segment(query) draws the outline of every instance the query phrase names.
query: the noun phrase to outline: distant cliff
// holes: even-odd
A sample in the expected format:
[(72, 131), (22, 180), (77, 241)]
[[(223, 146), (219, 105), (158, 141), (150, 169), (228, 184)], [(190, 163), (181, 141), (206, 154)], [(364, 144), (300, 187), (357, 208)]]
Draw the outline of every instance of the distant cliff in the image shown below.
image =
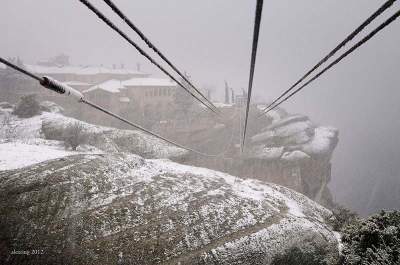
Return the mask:
[[(262, 106), (252, 109), (249, 124), (248, 140), (243, 153), (240, 152), (241, 130), (232, 120), (233, 116), (237, 122), (242, 118), (232, 110), (231, 117), (220, 120), (220, 124), (203, 131), (194, 132), (195, 140), (189, 139), (186, 143), (190, 145), (194, 145), (210, 154), (219, 154), (215, 156), (203, 157), (189, 155), (185, 163), (215, 169), (245, 178), (254, 178), (279, 184), (293, 189), (328, 207), (333, 206), (332, 196), (327, 186), (331, 178), (331, 158), (338, 141), (338, 130), (330, 127), (316, 125), (307, 116), (289, 114), (284, 110), (279, 108), (263, 116), (260, 110)], [(177, 139), (183, 139), (178, 135)], [(225, 113), (225, 117), (230, 116)]]

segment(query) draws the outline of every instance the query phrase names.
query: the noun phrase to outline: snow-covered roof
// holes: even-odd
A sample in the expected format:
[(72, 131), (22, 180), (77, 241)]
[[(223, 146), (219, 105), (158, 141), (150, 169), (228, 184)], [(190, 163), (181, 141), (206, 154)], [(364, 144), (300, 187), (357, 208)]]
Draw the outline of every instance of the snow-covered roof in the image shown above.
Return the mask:
[(176, 86), (176, 83), (168, 79), (154, 78), (133, 78), (128, 80), (122, 81), (113, 79), (94, 86), (82, 92), (86, 93), (94, 90), (101, 89), (111, 93), (119, 93), (121, 88), (122, 89), (126, 89), (130, 87), (147, 87), (145, 86), (154, 87), (167, 87)]
[(77, 81), (66, 81), (68, 82), (64, 82), (62, 83), (70, 86), (92, 86), (93, 84), (83, 82)]
[(122, 81), (113, 79), (94, 86), (82, 92), (85, 93), (89, 92), (91, 91), (100, 89), (111, 93), (119, 93), (120, 91), (120, 89), (124, 89), (125, 88), (122, 84)]
[(164, 86), (168, 86), (168, 87), (172, 86), (176, 86), (177, 84), (173, 81), (169, 79), (161, 78), (131, 78), (133, 79), (126, 80), (122, 82), (125, 87), (134, 86), (157, 86), (155, 87)]
[(135, 70), (122, 68), (123, 69), (117, 69), (100, 66), (64, 66), (60, 67), (56, 66), (48, 66), (36, 65), (24, 64), (25, 68), (30, 71), (35, 73), (48, 74), (69, 74), (86, 75), (107, 74), (124, 75), (128, 74), (144, 76), (148, 76), (148, 74), (141, 72)]

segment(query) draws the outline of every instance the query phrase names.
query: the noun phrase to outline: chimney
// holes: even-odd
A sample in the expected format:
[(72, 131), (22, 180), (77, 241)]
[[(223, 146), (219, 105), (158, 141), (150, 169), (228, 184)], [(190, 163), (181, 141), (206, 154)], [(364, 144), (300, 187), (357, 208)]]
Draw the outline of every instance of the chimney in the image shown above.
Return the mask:
[(123, 69), (124, 69), (124, 65), (125, 64), (121, 63), (120, 68)]
[(227, 81), (225, 81), (225, 104), (229, 104), (230, 103), (229, 98), (229, 89)]
[(137, 70), (139, 73), (141, 70), (141, 64), (139, 63), (136, 64)]
[(231, 87), (231, 103), (234, 104), (235, 102), (235, 98), (234, 91)]

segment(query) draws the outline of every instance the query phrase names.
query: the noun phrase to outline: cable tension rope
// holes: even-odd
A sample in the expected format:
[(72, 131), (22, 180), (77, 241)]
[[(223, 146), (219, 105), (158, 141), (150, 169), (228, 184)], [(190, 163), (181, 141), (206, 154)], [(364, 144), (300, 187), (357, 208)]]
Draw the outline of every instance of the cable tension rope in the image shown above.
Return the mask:
[(376, 28), (361, 40), (353, 46), (347, 51), (334, 61), (321, 71), (308, 81), (296, 90), (289, 95), (267, 111), (264, 113), (267, 113), (271, 111), (283, 103), (296, 94), (305, 87), (314, 81), (343, 59), (352, 53), (357, 49), (368, 41), (378, 33), (386, 27), (397, 19), (400, 15), (400, 10), (397, 11), (397, 12), (379, 26)]
[(217, 109), (215, 105), (205, 96), (201, 92), (199, 89), (197, 89), (187, 77), (179, 71), (177, 67), (168, 59), (166, 57), (144, 34), (138, 27), (134, 25), (132, 21), (114, 4), (112, 0), (103, 0), (128, 26), (134, 31), (138, 34), (138, 35), (147, 45), (150, 48), (162, 59), (185, 81), (188, 84), (209, 104), (214, 108)]
[(84, 98), (83, 94), (77, 90), (48, 76), (41, 77), (34, 74), (4, 59), (0, 56), (0, 62), (38, 81), (44, 87), (48, 89), (63, 95), (70, 96), (76, 99), (80, 103), (84, 103), (117, 119), (131, 126), (148, 134), (164, 141), (168, 143), (183, 149), (203, 156), (210, 157), (216, 157), (220, 155), (212, 155), (201, 152), (182, 145), (166, 138), (148, 130), (102, 107)]
[(174, 81), (180, 86), (188, 92), (188, 93), (214, 113), (219, 114), (219, 110), (215, 109), (211, 106), (202, 101), (198, 96), (194, 94), (180, 82), (171, 74), (166, 70), (152, 58), (142, 49), (120, 29), (114, 24), (102, 13), (88, 1), (86, 0), (79, 0), (81, 3), (85, 5), (88, 9), (94, 13), (105, 23), (112, 29), (115, 31), (122, 37), (130, 44), (142, 55), (158, 68), (165, 74)]
[[(272, 107), (281, 99), (291, 91), (299, 84), (303, 81), (312, 73), (318, 68), (332, 57), (341, 49), (348, 43), (352, 40), (362, 31), (374, 20), (390, 7), (398, 0), (388, 0), (376, 11), (369, 17), (358, 27), (331, 51), (296, 82), (288, 89), (282, 93), (282, 94), (266, 107), (261, 111), (265, 112)], [(265, 115), (265, 113), (262, 113), (258, 115), (261, 117)]]
[(263, 1), (264, 0), (257, 0), (254, 27), (253, 36), (252, 51), (250, 69), (249, 81), (248, 88), (248, 92), (246, 110), (243, 137), (241, 147), (242, 153), (244, 148), (247, 129), (249, 111), (252, 91), (254, 73), (256, 61), (258, 43), (259, 33), (262, 15)]

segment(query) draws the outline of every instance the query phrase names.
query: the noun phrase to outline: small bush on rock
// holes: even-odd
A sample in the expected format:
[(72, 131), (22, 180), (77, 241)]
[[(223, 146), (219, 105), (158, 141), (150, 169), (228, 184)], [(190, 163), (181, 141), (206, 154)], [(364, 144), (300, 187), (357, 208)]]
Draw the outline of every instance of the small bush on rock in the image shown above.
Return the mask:
[(51, 122), (43, 122), (42, 124), (41, 131), (45, 139), (52, 140), (57, 140), (61, 141), (64, 140), (63, 137), (64, 130), (60, 128), (53, 125), (52, 124)]
[(270, 265), (336, 265), (337, 261), (335, 258), (331, 257), (329, 249), (327, 245), (323, 243), (311, 242), (305, 242), (300, 245), (295, 245), (288, 249), (283, 253), (275, 256)]
[(330, 220), (330, 224), (332, 225), (334, 231), (340, 231), (346, 226), (354, 222), (356, 222), (358, 214), (342, 206), (338, 205), (332, 210), (333, 216), (332, 220)]
[(21, 118), (29, 118), (40, 114), (40, 105), (38, 101), (36, 99), (36, 95), (33, 94), (29, 95), (22, 96), (13, 111), (13, 114), (16, 115)]
[(88, 139), (88, 135), (84, 132), (84, 129), (81, 123), (77, 122), (75, 122), (64, 129), (62, 133), (62, 137), (61, 137), (64, 142), (66, 148), (71, 148), (72, 150), (76, 150), (78, 146), (86, 143)]

